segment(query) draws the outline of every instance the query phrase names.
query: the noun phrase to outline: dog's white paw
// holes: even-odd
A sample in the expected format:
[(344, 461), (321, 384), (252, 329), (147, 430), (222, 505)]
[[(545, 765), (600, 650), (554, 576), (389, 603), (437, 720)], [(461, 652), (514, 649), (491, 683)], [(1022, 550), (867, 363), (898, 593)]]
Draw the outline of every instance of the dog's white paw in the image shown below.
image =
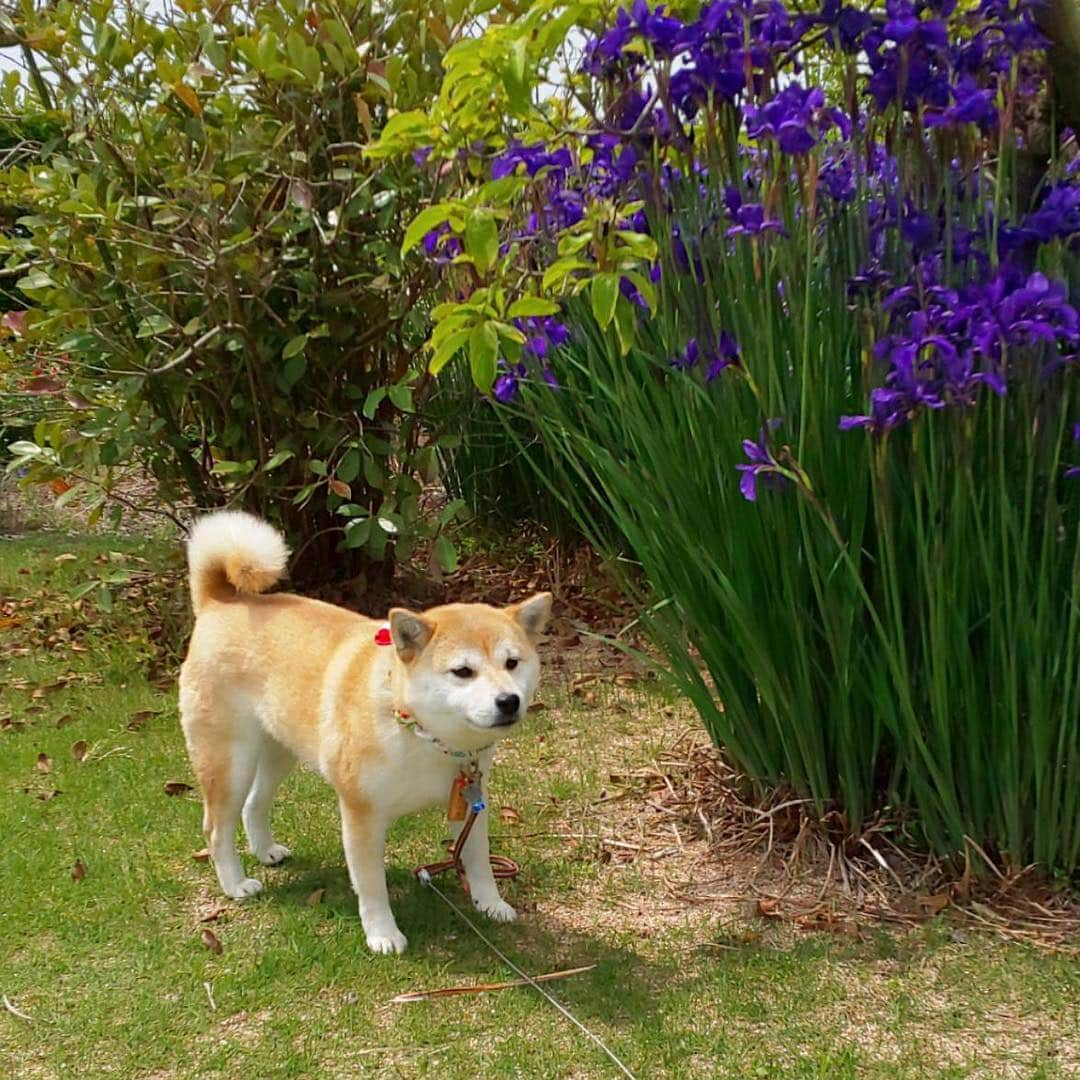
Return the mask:
[(368, 934), (366, 938), (369, 949), (375, 954), (400, 954), (404, 952), (407, 946), (407, 938), (395, 927), (392, 931), (375, 934)]
[(278, 865), (291, 855), (291, 851), (287, 846), (277, 843), (273, 843), (265, 851), (256, 852), (256, 856), (261, 863), (269, 866)]
[(509, 922), (517, 920), (517, 912), (512, 906), (499, 898), (488, 902), (476, 901), (475, 905), (478, 910), (493, 920), (499, 922)]
[(230, 889), (226, 890), (228, 895), (234, 899), (241, 900), (258, 894), (262, 889), (262, 883), (256, 879), (246, 878), (238, 882), (236, 886)]

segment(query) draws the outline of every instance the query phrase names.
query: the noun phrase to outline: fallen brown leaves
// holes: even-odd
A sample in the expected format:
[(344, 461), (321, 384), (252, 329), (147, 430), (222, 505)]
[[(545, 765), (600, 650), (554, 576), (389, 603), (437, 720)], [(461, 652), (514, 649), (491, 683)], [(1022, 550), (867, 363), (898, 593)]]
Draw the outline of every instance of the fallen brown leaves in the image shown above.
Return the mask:
[(223, 954), (223, 946), (220, 940), (214, 932), (208, 928), (204, 928), (201, 932), (200, 937), (202, 944), (209, 950), (217, 955)]
[[(1037, 878), (1032, 868), (1006, 873), (971, 842), (960, 870), (919, 850), (908, 838), (901, 820), (879, 819), (853, 834), (839, 814), (820, 815), (808, 800), (788, 797), (781, 790), (759, 798), (749, 784), (698, 731), (688, 731), (648, 766), (611, 774), (594, 806), (633, 799), (633, 834), (596, 836), (600, 860), (634, 862), (642, 858), (661, 859), (688, 843), (696, 844), (693, 871), (677, 881), (665, 879), (668, 895), (685, 903), (737, 902), (755, 918), (785, 923), (801, 931), (857, 935), (865, 925), (883, 922), (913, 926), (944, 913), (961, 924), (976, 925), (1047, 951), (1080, 956), (1080, 902)], [(737, 877), (723, 870), (736, 864), (754, 869)]]

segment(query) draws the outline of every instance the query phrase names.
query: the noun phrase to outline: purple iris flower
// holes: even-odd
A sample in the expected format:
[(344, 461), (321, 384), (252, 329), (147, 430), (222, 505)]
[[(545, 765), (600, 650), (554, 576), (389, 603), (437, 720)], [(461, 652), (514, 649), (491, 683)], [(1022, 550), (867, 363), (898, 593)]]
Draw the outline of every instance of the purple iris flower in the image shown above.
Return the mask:
[(774, 138), (783, 152), (794, 155), (805, 154), (813, 148), (825, 130), (835, 122), (830, 111), (825, 110), (824, 92), (818, 87), (808, 88), (790, 84), (760, 107), (748, 107), (745, 112), (748, 136), (755, 139)]
[(516, 318), (513, 325), (527, 338), (523, 349), (526, 355), (539, 360), (545, 360), (551, 348), (557, 348), (565, 344), (569, 340), (570, 334), (568, 328), (554, 316), (536, 316), (538, 317)]
[(710, 382), (717, 378), (726, 368), (741, 364), (741, 356), (738, 344), (728, 331), (722, 331), (716, 346), (709, 357), (705, 375), (705, 382)]
[(492, 179), (498, 179), (516, 174), (520, 165), (524, 167), (525, 175), (534, 176), (542, 169), (549, 168), (561, 175), (573, 165), (573, 159), (570, 150), (563, 148), (550, 153), (542, 143), (529, 146), (515, 140), (509, 147), (493, 159), (491, 166)]
[(697, 338), (691, 338), (683, 351), (671, 359), (668, 366), (681, 371), (687, 371), (695, 367), (699, 359), (700, 350)]
[(451, 233), (448, 224), (444, 223), (437, 228), (425, 234), (422, 240), (422, 246), (426, 256), (439, 265), (445, 265), (461, 254), (463, 249), (460, 239)]
[(727, 229), (725, 235), (729, 238), (741, 235), (756, 236), (772, 231), (786, 235), (786, 231), (780, 221), (775, 219), (766, 219), (764, 207), (759, 204), (749, 203), (742, 203), (733, 215), (735, 224)]
[(749, 463), (735, 465), (736, 469), (743, 474), (740, 483), (740, 492), (747, 501), (754, 502), (757, 498), (759, 480), (767, 484), (782, 486), (788, 481), (768, 445), (769, 433), (780, 425), (782, 418), (774, 418), (767, 421), (760, 430), (757, 440), (745, 439), (741, 445)]
[(990, 130), (997, 122), (997, 110), (995, 106), (996, 90), (992, 88), (981, 88), (971, 76), (965, 76), (957, 84), (950, 87), (954, 104), (943, 110), (929, 111), (926, 116), (927, 127), (944, 126), (951, 127), (966, 124), (975, 124), (984, 130)]
[(619, 286), (621, 295), (631, 302), (634, 305), (640, 308), (647, 309), (649, 305), (630, 278), (624, 276), (620, 278)]
[(516, 400), (519, 395), (519, 380), (525, 377), (526, 369), (523, 364), (507, 365), (504, 360), (500, 360), (499, 367), (503, 370), (494, 381), (492, 392), (496, 400), (503, 404), (509, 404)]

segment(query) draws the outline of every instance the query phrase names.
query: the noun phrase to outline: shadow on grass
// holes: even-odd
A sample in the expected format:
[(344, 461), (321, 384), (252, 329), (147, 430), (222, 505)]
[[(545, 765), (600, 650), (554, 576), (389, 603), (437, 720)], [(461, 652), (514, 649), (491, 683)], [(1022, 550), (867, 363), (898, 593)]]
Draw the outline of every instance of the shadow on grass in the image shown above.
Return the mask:
[[(437, 885), (508, 958), (531, 976), (595, 964), (594, 970), (545, 987), (582, 1020), (597, 1019), (617, 1027), (636, 1027), (655, 1013), (660, 990), (682, 980), (675, 964), (659, 964), (643, 958), (634, 951), (562, 925), (553, 928), (533, 907), (528, 886), (513, 887), (504, 894), (520, 908), (517, 923), (497, 924), (473, 908), (451, 872), (440, 877)], [(378, 958), (378, 962), (400, 964), (404, 983), (417, 979), (416, 985), (403, 985), (401, 990), (434, 988), (514, 979), (516, 975), (436, 893), (420, 884), (408, 869), (390, 866), (387, 871), (390, 900), (398, 924), (409, 940), (408, 951), (400, 958)], [(326, 889), (311, 912), (319, 919), (341, 920), (341, 932), (355, 934), (358, 952), (367, 955), (356, 905), (345, 867), (302, 858), (289, 859), (290, 880), (277, 883), (265, 874), (266, 889), (259, 900), (287, 907), (304, 907), (316, 889)], [(431, 962), (438, 963), (441, 975), (432, 983)]]

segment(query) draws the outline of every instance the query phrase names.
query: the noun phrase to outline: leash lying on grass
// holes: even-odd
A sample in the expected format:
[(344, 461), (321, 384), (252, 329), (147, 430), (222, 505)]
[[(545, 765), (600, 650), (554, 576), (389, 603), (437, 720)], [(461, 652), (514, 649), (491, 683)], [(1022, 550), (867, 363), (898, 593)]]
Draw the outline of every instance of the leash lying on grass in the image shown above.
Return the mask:
[(636, 1080), (635, 1076), (628, 1068), (602, 1040), (591, 1031), (551, 994), (541, 985), (539, 980), (529, 975), (501, 951), (476, 925), (436, 884), (425, 868), (418, 868), (416, 874), (421, 883), (434, 891), (462, 920), (499, 959), (518, 975), (523, 983), (531, 986), (546, 999), (565, 1017), (571, 1022), (609, 1058), (622, 1074), (632, 1080)]
[[(434, 877), (450, 869), (455, 869), (464, 890), (469, 895), (469, 886), (460, 854), (478, 816), (486, 808), (481, 791), (478, 765), (470, 769), (463, 769), (452, 786), (448, 815), (451, 821), (465, 819), (462, 829), (450, 849), (450, 858), (439, 862), (415, 867), (414, 874), (420, 883), (435, 892), (465, 923), (519, 978), (513, 981), (431, 991), (419, 991), (398, 995), (391, 1003), (416, 1001), (439, 997), (498, 990), (525, 985), (533, 987), (607, 1055), (623, 1075), (634, 1080), (634, 1075), (604, 1042), (586, 1027), (540, 984), (593, 970), (594, 965), (532, 977), (509, 959), (435, 883)], [(491, 860), (494, 876), (501, 879), (516, 877), (520, 869), (514, 861), (502, 856), (492, 855)]]

